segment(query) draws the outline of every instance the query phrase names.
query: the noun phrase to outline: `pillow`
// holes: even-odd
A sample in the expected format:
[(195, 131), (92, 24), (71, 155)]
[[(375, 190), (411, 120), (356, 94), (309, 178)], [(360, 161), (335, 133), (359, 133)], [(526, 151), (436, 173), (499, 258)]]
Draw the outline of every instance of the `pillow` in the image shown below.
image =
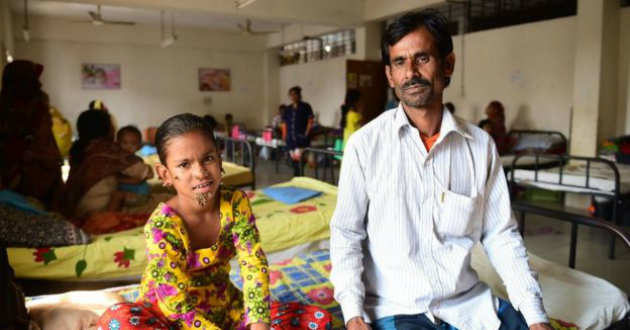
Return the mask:
[(90, 239), (89, 235), (69, 222), (59, 215), (51, 214), (43, 214), (43, 215), (26, 212), (4, 205), (0, 205), (0, 240), (8, 247), (27, 247), (32, 248), (73, 245), (90, 243)]

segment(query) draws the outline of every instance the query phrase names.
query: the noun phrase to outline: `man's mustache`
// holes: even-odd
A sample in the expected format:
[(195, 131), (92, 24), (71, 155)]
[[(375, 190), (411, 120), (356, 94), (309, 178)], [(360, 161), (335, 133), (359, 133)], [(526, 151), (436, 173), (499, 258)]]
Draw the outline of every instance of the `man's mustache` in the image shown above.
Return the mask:
[(431, 85), (430, 81), (427, 80), (420, 77), (413, 77), (408, 81), (404, 83), (403, 88), (404, 89), (408, 89), (416, 86), (417, 85), (430, 87)]

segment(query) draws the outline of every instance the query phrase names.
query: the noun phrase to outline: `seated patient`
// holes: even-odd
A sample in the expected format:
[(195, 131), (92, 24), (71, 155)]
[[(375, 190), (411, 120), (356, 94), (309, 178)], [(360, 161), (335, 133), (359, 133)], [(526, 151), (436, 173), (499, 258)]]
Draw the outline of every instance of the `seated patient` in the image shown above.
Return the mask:
[[(146, 180), (153, 177), (153, 171), (150, 171), (145, 179), (141, 179), (134, 178), (123, 175), (119, 178), (118, 194), (116, 194), (118, 205), (112, 205), (113, 211), (117, 211), (121, 210), (123, 206), (138, 206), (147, 202), (150, 192), (149, 186)], [(141, 149), (142, 141), (142, 136), (140, 131), (135, 126), (126, 126), (119, 129), (116, 139), (119, 146), (124, 150), (135, 155), (135, 153)], [(141, 161), (142, 158), (135, 156)]]
[[(261, 247), (260, 237), (247, 195), (243, 191), (226, 188), (220, 185), (222, 163), (212, 128), (203, 118), (190, 114), (182, 114), (169, 119), (161, 125), (156, 134), (156, 145), (161, 163), (156, 168), (161, 179), (176, 190), (177, 195), (156, 208), (145, 227), (146, 249), (148, 264), (141, 281), (140, 296), (138, 302), (113, 305), (103, 314), (98, 323), (98, 329), (184, 329), (229, 330), (236, 329), (269, 330), (271, 325), (277, 329), (330, 329), (331, 318), (329, 313), (318, 308), (295, 303), (281, 304), (271, 302), (269, 288), (269, 270), (266, 257)], [(243, 283), (243, 291), (238, 290), (230, 281), (230, 262), (231, 258), (237, 258)]]
[(99, 212), (106, 211), (115, 211), (120, 205), (120, 196), (118, 192), (119, 178), (123, 176), (142, 181), (151, 175), (152, 169), (133, 154), (121, 148), (113, 139), (114, 133), (110, 115), (106, 112), (97, 110), (85, 110), (79, 117), (77, 121), (77, 127), (79, 138), (73, 145), (70, 151), (70, 172), (62, 196), (64, 213), (69, 217), (85, 219)]

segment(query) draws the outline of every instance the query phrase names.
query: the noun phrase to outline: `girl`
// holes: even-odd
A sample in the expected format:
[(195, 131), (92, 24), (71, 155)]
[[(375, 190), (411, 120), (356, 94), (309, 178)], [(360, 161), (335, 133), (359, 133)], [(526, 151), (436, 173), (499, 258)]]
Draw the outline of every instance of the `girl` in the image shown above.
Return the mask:
[(362, 108), (361, 97), (361, 93), (357, 90), (351, 89), (347, 91), (344, 102), (345, 103), (341, 106), (342, 114), (341, 126), (344, 130), (343, 141), (344, 148), (350, 136), (360, 128), (363, 124), (363, 116), (361, 113)]
[[(242, 191), (221, 187), (222, 163), (212, 129), (202, 118), (191, 114), (182, 114), (169, 119), (161, 125), (156, 134), (156, 145), (161, 163), (155, 167), (164, 185), (173, 187), (178, 194), (157, 208), (145, 226), (148, 265), (142, 278), (140, 300), (136, 303), (125, 303), (112, 306), (99, 320), (99, 329), (165, 329), (169, 328), (192, 329), (269, 329), (270, 323), (276, 329), (330, 329), (330, 315), (323, 310), (297, 304), (281, 305), (270, 302), (267, 260), (261, 247), (249, 201)], [(230, 283), (230, 260), (237, 256), (243, 281), (243, 293)]]
[[(77, 121), (77, 127), (79, 138), (72, 146), (70, 152), (70, 173), (64, 189), (63, 200), (63, 209), (68, 217), (87, 219), (99, 212), (108, 211), (116, 211), (125, 195), (117, 193), (119, 176), (123, 175), (141, 180), (152, 177), (152, 169), (135, 156), (119, 147), (114, 141), (113, 136), (114, 132), (112, 123), (109, 113), (99, 110), (85, 110), (79, 117)], [(140, 211), (134, 213), (148, 213), (152, 211)], [(157, 203), (152, 206), (152, 210)]]

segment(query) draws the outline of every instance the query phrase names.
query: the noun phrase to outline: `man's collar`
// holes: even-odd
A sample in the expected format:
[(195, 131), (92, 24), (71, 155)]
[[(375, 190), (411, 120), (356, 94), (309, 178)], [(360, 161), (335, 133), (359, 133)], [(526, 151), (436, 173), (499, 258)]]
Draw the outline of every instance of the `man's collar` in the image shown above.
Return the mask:
[[(466, 138), (471, 139), (473, 138), (469, 133), (466, 127), (450, 113), (446, 107), (443, 107), (443, 112), (441, 124), (440, 131), (439, 130), (440, 137), (437, 141), (441, 140), (451, 132), (454, 131)], [(404, 110), (401, 101), (396, 110), (394, 122), (394, 132), (398, 137), (398, 134), (403, 127), (412, 126)]]

